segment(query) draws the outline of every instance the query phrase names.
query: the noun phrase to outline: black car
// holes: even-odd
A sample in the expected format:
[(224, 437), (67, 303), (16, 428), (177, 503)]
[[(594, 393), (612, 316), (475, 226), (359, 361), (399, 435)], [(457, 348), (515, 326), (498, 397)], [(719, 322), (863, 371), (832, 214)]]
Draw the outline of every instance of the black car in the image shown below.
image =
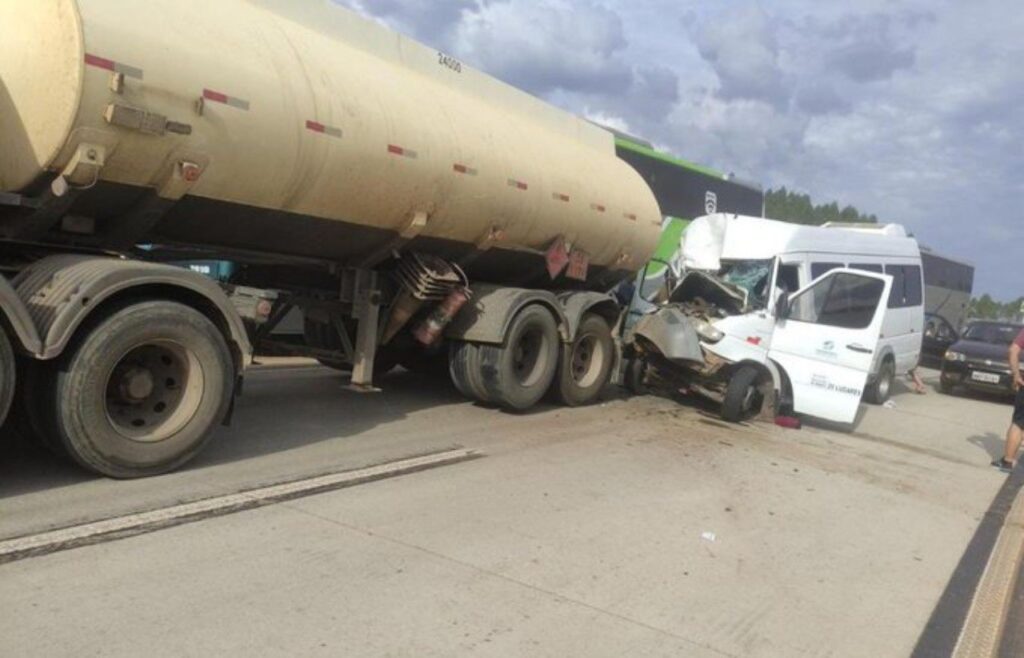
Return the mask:
[(1011, 393), (1013, 389), (1013, 379), (1008, 360), (1008, 352), (1011, 344), (1024, 328), (1022, 325), (996, 322), (974, 322), (969, 325), (959, 340), (948, 349), (943, 361), (940, 385), (942, 392), (950, 393), (958, 386), (996, 393)]
[(926, 367), (940, 369), (950, 347), (960, 339), (959, 334), (946, 319), (939, 315), (928, 313), (925, 317), (925, 325), (921, 356), (921, 364)]

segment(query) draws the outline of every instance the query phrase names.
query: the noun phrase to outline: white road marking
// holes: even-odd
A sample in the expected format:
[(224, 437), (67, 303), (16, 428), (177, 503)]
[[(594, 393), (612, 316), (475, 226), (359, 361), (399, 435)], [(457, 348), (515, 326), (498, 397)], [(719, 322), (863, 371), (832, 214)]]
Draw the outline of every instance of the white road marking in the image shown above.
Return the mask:
[(270, 505), (286, 501), (410, 474), (477, 458), (483, 455), (473, 450), (458, 449), (388, 463), (356, 470), (325, 475), (169, 507), (12, 539), (0, 542), (0, 564), (40, 555), (137, 535), (200, 520)]

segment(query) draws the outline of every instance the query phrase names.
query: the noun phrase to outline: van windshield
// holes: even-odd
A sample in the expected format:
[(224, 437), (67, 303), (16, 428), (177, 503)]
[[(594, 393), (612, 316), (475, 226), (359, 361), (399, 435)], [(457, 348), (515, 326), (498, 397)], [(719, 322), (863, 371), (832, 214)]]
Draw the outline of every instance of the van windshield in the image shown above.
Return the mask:
[(769, 287), (773, 270), (773, 260), (744, 260), (742, 261), (723, 261), (720, 277), (724, 282), (740, 288), (747, 292), (748, 305), (751, 310), (761, 310), (767, 307), (770, 294)]

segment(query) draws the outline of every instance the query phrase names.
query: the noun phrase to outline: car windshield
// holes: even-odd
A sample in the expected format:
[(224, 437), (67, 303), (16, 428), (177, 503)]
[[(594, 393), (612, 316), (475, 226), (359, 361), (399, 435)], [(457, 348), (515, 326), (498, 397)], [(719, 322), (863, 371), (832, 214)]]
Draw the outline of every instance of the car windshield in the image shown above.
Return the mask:
[(1024, 326), (1009, 325), (985, 323), (978, 323), (970, 326), (966, 331), (963, 337), (968, 340), (1003, 346), (1009, 346), (1022, 330)]

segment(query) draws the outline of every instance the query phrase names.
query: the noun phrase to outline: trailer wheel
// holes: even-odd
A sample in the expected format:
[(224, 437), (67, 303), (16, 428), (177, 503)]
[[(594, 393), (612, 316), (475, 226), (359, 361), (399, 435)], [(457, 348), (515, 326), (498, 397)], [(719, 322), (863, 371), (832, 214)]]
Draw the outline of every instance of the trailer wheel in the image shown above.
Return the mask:
[(483, 345), (479, 347), (479, 370), (489, 399), (507, 409), (514, 411), (524, 411), (534, 406), (545, 394), (551, 386), (557, 371), (559, 348), (559, 335), (555, 319), (547, 309), (538, 305), (532, 305), (525, 308), (512, 322), (507, 333), (504, 346)]
[(16, 366), (14, 352), (6, 334), (0, 329), (0, 427), (4, 424), (13, 400), (16, 386)]
[(722, 418), (728, 422), (735, 423), (743, 422), (755, 416), (760, 412), (764, 401), (763, 396), (757, 387), (762, 374), (753, 366), (742, 366), (732, 376), (727, 387), (722, 406)]
[(480, 361), (480, 345), (466, 342), (456, 342), (452, 344), (449, 361), (449, 371), (453, 382), (459, 391), (464, 397), (478, 402), (485, 403), (491, 401), (483, 382)]
[(867, 402), (876, 405), (881, 405), (888, 401), (891, 395), (892, 388), (895, 378), (895, 365), (892, 359), (886, 358), (881, 365), (877, 379), (867, 386), (864, 396)]
[(606, 321), (598, 315), (588, 314), (583, 318), (573, 343), (562, 346), (557, 375), (554, 383), (553, 390), (558, 400), (567, 406), (574, 407), (584, 406), (593, 403), (598, 398), (608, 382), (611, 372), (615, 350), (611, 330)]
[(92, 328), (75, 349), (68, 351), (53, 381), (52, 413), (58, 437), (71, 457), (82, 466), (105, 476), (124, 479), (150, 476), (172, 471), (197, 456), (225, 417), (232, 398), (235, 372), (232, 357), (221, 333), (209, 319), (189, 307), (173, 302), (155, 301), (126, 306)]
[(64, 458), (68, 456), (63, 444), (59, 439), (57, 429), (53, 420), (54, 388), (56, 370), (53, 362), (30, 361), (26, 360), (21, 364), (19, 392), (16, 397), (15, 421), (18, 429), (25, 437), (30, 438), (57, 457)]

